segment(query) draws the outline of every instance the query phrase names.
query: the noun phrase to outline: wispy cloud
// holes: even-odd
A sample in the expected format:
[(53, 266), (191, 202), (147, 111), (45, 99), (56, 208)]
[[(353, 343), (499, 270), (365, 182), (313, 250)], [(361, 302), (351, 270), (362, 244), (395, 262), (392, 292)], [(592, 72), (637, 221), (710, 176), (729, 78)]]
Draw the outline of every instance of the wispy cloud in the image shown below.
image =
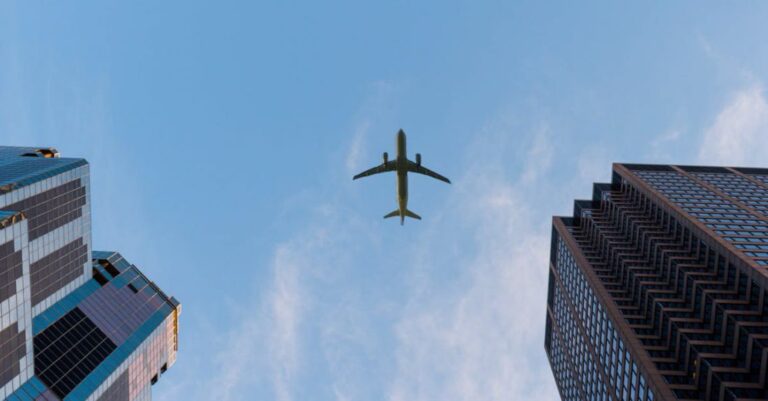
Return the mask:
[[(185, 378), (184, 387), (197, 388), (197, 392), (187, 390), (185, 393), (192, 394), (196, 393), (199, 399), (218, 399), (224, 401), (239, 400), (242, 388), (247, 380), (262, 382), (261, 376), (257, 370), (263, 364), (262, 359), (253, 359), (258, 355), (264, 354), (262, 346), (265, 342), (265, 324), (268, 319), (264, 318), (265, 314), (261, 301), (254, 301), (246, 300), (244, 310), (239, 315), (238, 323), (223, 333), (211, 333), (221, 335), (224, 339), (223, 344), (214, 342), (210, 345), (217, 347), (209, 367), (213, 373), (204, 384), (195, 382), (195, 378)], [(173, 394), (169, 390), (161, 394), (170, 400)], [(204, 390), (205, 395), (198, 392)]]
[(368, 133), (371, 123), (369, 119), (365, 119), (360, 121), (355, 129), (352, 140), (347, 153), (346, 160), (346, 164), (347, 174), (350, 175), (356, 174), (361, 167), (361, 159), (362, 153), (365, 147), (365, 139)]
[(255, 382), (268, 382), (277, 401), (290, 401), (295, 399), (295, 377), (302, 363), (302, 327), (306, 310), (311, 300), (311, 293), (306, 290), (306, 281), (312, 277), (311, 271), (318, 262), (314, 258), (327, 244), (329, 231), (317, 226), (311, 226), (305, 231), (297, 233), (296, 237), (277, 246), (271, 262), (269, 283), (265, 286), (254, 285), (254, 291), (262, 290), (259, 296), (245, 302), (236, 325), (225, 332), (226, 339), (215, 356), (216, 373), (206, 386), (209, 390), (208, 398), (226, 401), (250, 399), (245, 395)]
[(368, 95), (361, 105), (353, 124), (352, 141), (346, 153), (345, 162), (345, 166), (347, 170), (347, 174), (356, 174), (361, 167), (361, 157), (366, 145), (366, 141), (372, 130), (382, 126), (387, 128), (383, 130), (388, 133), (393, 132), (400, 127), (394, 127), (387, 123), (392, 112), (393, 104), (392, 100), (397, 89), (396, 85), (388, 81), (375, 81), (370, 84), (368, 88)]
[(293, 399), (291, 389), (293, 379), (299, 360), (299, 327), (301, 320), (302, 298), (298, 275), (301, 261), (295, 259), (300, 256), (288, 247), (283, 246), (278, 249), (274, 266), (274, 281), (267, 300), (271, 310), (272, 328), (269, 339), (274, 384), (276, 396), (279, 401), (289, 401)]
[(553, 146), (550, 139), (550, 131), (548, 126), (542, 123), (534, 133), (532, 143), (526, 155), (526, 161), (521, 179), (525, 183), (533, 183), (549, 170), (552, 162), (553, 152)]
[[(531, 195), (542, 184), (533, 182), (533, 177), (543, 178), (548, 170), (552, 153), (545, 129), (533, 133), (524, 168), (516, 178), (506, 179), (503, 167), (487, 163), (487, 158), (468, 168), (466, 174), (456, 181), (456, 188), (444, 212), (461, 220), (461, 236), (473, 239), (463, 243), (462, 257), (455, 258), (454, 266), (433, 267), (457, 272), (456, 280), (442, 286), (419, 285), (409, 301), (409, 306), (396, 329), (398, 341), (398, 369), (389, 394), (390, 401), (435, 400), (507, 400), (511, 399), (550, 400), (557, 397), (543, 349), (543, 335), (549, 240), (549, 211), (539, 206)], [(437, 222), (433, 237), (418, 244), (427, 248), (427, 253), (441, 252), (440, 247), (451, 242), (451, 231)]]
[[(381, 396), (395, 401), (445, 399), (470, 400), (523, 399), (539, 400), (552, 399), (555, 391), (542, 346), (550, 214), (527, 196), (539, 186), (531, 177), (543, 178), (549, 170), (552, 156), (546, 130), (537, 129), (525, 141), (531, 145), (523, 168), (514, 179), (508, 180), (501, 165), (505, 159), (503, 150), (494, 156), (484, 147), (473, 147), (469, 159), (478, 161), (457, 181), (445, 207), (434, 210), (432, 219), (419, 229), (425, 233), (420, 240), (408, 244), (403, 257), (410, 260), (399, 271), (412, 279), (411, 292), (399, 300), (355, 297), (357, 281), (339, 277), (351, 268), (373, 269), (375, 264), (361, 261), (371, 257), (377, 238), (369, 237), (373, 230), (345, 212), (342, 220), (339, 203), (317, 207), (315, 217), (291, 239), (276, 247), (263, 293), (246, 304), (247, 315), (227, 333), (225, 347), (220, 349), (215, 369), (218, 373), (205, 387), (215, 388), (215, 398), (225, 401), (241, 400), (256, 381), (271, 386), (274, 399), (288, 401), (301, 398), (306, 369), (329, 369), (312, 373), (322, 375), (326, 380), (324, 400), (370, 399), (377, 387), (386, 390)], [(447, 243), (469, 239), (462, 256), (450, 259), (450, 264), (437, 266), (434, 261), (447, 253)], [(361, 371), (388, 372), (386, 359), (390, 358), (395, 380), (372, 385)], [(394, 325), (366, 320), (372, 310), (392, 310)], [(445, 288), (439, 286), (447, 277), (442, 268), (458, 273), (458, 278)], [(330, 301), (328, 291), (343, 292), (340, 298)], [(439, 217), (451, 214), (451, 220)], [(366, 252), (354, 251), (365, 246)]]
[[(354, 296), (357, 289), (339, 272), (352, 270), (352, 259), (360, 254), (354, 249), (375, 244), (377, 236), (349, 210), (345, 209), (338, 193), (329, 194), (325, 186), (304, 189), (305, 193), (293, 206), (306, 211), (306, 224), (274, 248), (271, 263), (266, 270), (269, 274), (250, 278), (255, 298), (237, 302), (242, 308), (235, 311), (238, 323), (226, 330), (223, 341), (217, 348), (215, 359), (216, 373), (204, 386), (211, 389), (206, 398), (226, 401), (247, 400), (256, 383), (269, 386), (271, 391), (261, 390), (260, 395), (268, 394), (278, 401), (291, 401), (302, 397), (301, 379), (309, 362), (313, 369), (330, 369), (314, 372), (327, 378), (325, 390), (338, 400), (355, 399), (356, 390), (360, 385), (351, 379), (350, 353), (360, 352), (366, 341), (359, 306), (328, 301), (329, 294), (338, 290), (341, 298)], [(371, 129), (386, 120), (394, 85), (383, 81), (371, 84), (368, 95), (356, 116), (350, 140), (341, 150), (342, 171), (334, 171), (333, 180), (340, 180), (362, 168), (361, 161)], [(318, 306), (318, 299), (327, 302)]]
[(768, 151), (768, 107), (763, 86), (758, 82), (735, 93), (715, 118), (714, 122), (705, 132), (699, 150), (698, 161), (705, 164), (742, 165), (765, 165), (765, 155)]
[(728, 47), (720, 48), (712, 40), (700, 32), (697, 37), (700, 48), (704, 54), (716, 67), (724, 72), (729, 76), (747, 82), (754, 82), (758, 80), (757, 76), (752, 69), (745, 65), (742, 60), (732, 56), (726, 51), (723, 51)]
[[(650, 143), (650, 150), (648, 156), (653, 160), (658, 162), (667, 161), (672, 158), (672, 153), (670, 150), (674, 144), (676, 144), (683, 134), (683, 130), (676, 128), (670, 128), (653, 138)], [(671, 161), (674, 163), (680, 163), (680, 161)]]
[(702, 51), (727, 78), (735, 81), (734, 87), (740, 88), (732, 92), (704, 132), (699, 143), (697, 163), (715, 165), (748, 166), (765, 166), (765, 155), (768, 151), (768, 103), (762, 78), (742, 59), (736, 58), (716, 46), (715, 42), (700, 34), (698, 39)]

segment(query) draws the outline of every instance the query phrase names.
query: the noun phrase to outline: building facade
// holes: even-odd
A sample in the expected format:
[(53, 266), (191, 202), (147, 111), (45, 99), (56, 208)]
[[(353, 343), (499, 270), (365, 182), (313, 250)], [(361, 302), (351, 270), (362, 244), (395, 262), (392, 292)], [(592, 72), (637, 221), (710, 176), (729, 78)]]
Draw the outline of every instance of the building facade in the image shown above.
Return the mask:
[(89, 166), (85, 159), (61, 158), (55, 149), (0, 147), (0, 400), (80, 400), (97, 401), (151, 400), (150, 386), (175, 362), (178, 345), (178, 318), (181, 308), (175, 299), (166, 295), (117, 252), (96, 252), (91, 249)]
[(573, 217), (554, 217), (549, 274), (545, 347), (562, 400), (768, 400), (768, 306), (764, 300), (768, 283), (768, 169), (614, 164), (611, 183), (594, 185), (592, 200), (576, 201)]

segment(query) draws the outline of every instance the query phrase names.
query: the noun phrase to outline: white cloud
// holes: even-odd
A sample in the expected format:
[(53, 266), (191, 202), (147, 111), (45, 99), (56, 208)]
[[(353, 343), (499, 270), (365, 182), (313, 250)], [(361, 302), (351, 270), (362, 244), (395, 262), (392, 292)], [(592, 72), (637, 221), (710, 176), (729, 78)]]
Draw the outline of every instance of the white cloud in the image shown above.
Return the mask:
[(293, 399), (291, 389), (293, 379), (299, 360), (299, 352), (298, 331), (301, 319), (302, 299), (298, 280), (299, 266), (303, 263), (295, 258), (302, 258), (287, 246), (283, 246), (278, 249), (274, 266), (274, 282), (269, 294), (269, 304), (271, 311), (272, 328), (269, 339), (274, 384), (276, 396), (279, 401), (289, 401)]
[(714, 44), (717, 44), (704, 35), (700, 33), (697, 35), (700, 47), (705, 56), (720, 70), (724, 72), (728, 77), (735, 78), (748, 82), (756, 82), (758, 79), (756, 75), (741, 59), (731, 56), (727, 51), (723, 51)]
[[(440, 227), (441, 222), (436, 222), (435, 235), (419, 244), (427, 248), (418, 252), (423, 256), (438, 252), (457, 235), (465, 240), (461, 257), (454, 262), (457, 266), (435, 266), (436, 270), (457, 268), (458, 276), (451, 286), (429, 286), (429, 274), (418, 276), (428, 283), (417, 285), (406, 312), (397, 328), (398, 346), (398, 370), (389, 395), (390, 401), (451, 400), (550, 400), (558, 398), (543, 349), (550, 227), (550, 212), (536, 202), (541, 184), (533, 182), (547, 171), (552, 152), (544, 130), (538, 130), (528, 152), (524, 169), (516, 180), (506, 180), (502, 167), (486, 163), (488, 158), (469, 168), (466, 174), (456, 182), (456, 189), (442, 214), (457, 216), (463, 226), (459, 233)], [(431, 258), (425, 257), (421, 262), (429, 264)]]
[[(260, 296), (246, 303), (244, 319), (229, 330), (215, 364), (216, 377), (204, 386), (216, 390), (208, 395), (224, 401), (241, 400), (254, 386), (269, 385), (278, 401), (300, 399), (308, 388), (327, 392), (317, 399), (351, 400), (355, 399), (426, 400), (504, 400), (513, 399), (548, 400), (556, 398), (556, 392), (543, 347), (550, 226), (550, 214), (543, 185), (553, 157), (547, 129), (539, 128), (521, 141), (530, 144), (518, 176), (512, 180), (505, 178), (506, 146), (488, 146), (486, 134), (477, 140), (485, 144), (471, 146), (467, 159), (474, 162), (453, 185), (445, 207), (436, 207), (427, 219), (406, 230), (420, 233), (416, 242), (405, 242), (404, 255), (392, 256), (392, 261), (375, 262), (382, 235), (335, 202), (315, 207), (317, 212), (304, 229), (276, 248), (269, 270), (268, 283)], [(394, 280), (386, 285), (405, 285), (405, 296), (399, 299), (377, 298), (359, 290), (361, 276), (351, 279), (343, 278), (353, 269), (374, 269), (377, 262), (388, 266), (398, 262), (397, 274), (405, 274), (407, 283)], [(363, 371), (395, 375), (393, 379), (367, 377)], [(305, 376), (322, 377), (325, 384), (308, 383)], [(451, 249), (452, 243), (463, 243), (460, 249)], [(386, 320), (387, 315), (393, 319), (393, 327)], [(338, 298), (328, 292), (341, 293)]]
[(522, 181), (526, 183), (533, 183), (541, 176), (547, 172), (551, 165), (553, 153), (553, 147), (551, 142), (549, 129), (546, 124), (542, 124), (534, 134), (532, 144), (526, 156), (526, 161), (522, 177)]
[[(237, 324), (227, 328), (220, 343), (216, 343), (214, 360), (213, 377), (205, 383), (191, 384), (205, 388), (199, 399), (214, 399), (224, 401), (250, 400), (257, 394), (278, 401), (290, 401), (302, 398), (304, 374), (311, 368), (323, 367), (322, 356), (331, 367), (345, 359), (348, 346), (340, 343), (358, 335), (357, 321), (349, 321), (349, 315), (356, 312), (345, 310), (355, 305), (328, 303), (328, 292), (339, 290), (347, 293), (351, 291), (341, 272), (350, 266), (351, 245), (371, 240), (370, 227), (362, 227), (354, 215), (341, 215), (338, 201), (324, 202), (325, 197), (315, 187), (312, 199), (300, 207), (311, 209), (305, 227), (293, 233), (291, 238), (275, 246), (272, 258), (265, 275), (256, 274), (249, 283), (255, 296), (250, 299), (238, 300), (235, 312)], [(355, 384), (346, 382), (343, 372), (314, 372), (330, 378), (327, 385), (338, 400), (349, 399), (348, 393)]]
[(347, 175), (353, 175), (358, 173), (361, 167), (361, 157), (365, 147), (365, 139), (371, 124), (369, 119), (365, 119), (359, 123), (355, 130), (351, 144), (347, 153), (346, 163)]
[(294, 239), (277, 246), (270, 267), (270, 282), (260, 296), (247, 301), (239, 316), (239, 323), (227, 331), (226, 340), (215, 356), (216, 373), (207, 386), (209, 393), (207, 398), (225, 401), (248, 399), (246, 389), (254, 385), (256, 380), (264, 380), (267, 374), (276, 400), (281, 401), (290, 401), (294, 399), (294, 380), (301, 363), (301, 329), (309, 295), (304, 289), (302, 278), (311, 265), (310, 256), (318, 246), (325, 241), (326, 230), (311, 229), (298, 235)]
[(683, 132), (680, 128), (670, 128), (651, 140), (650, 145), (650, 150), (648, 154), (651, 160), (658, 162), (670, 161), (673, 163), (680, 163), (680, 161), (671, 161), (673, 153), (671, 150), (672, 146), (675, 145), (682, 136)]
[(765, 156), (768, 152), (768, 106), (762, 85), (758, 84), (753, 85), (737, 92), (719, 113), (711, 127), (706, 130), (699, 150), (698, 159), (701, 164), (742, 166), (755, 165), (765, 165)]
[[(251, 299), (237, 302), (243, 309), (235, 311), (238, 323), (223, 335), (224, 341), (215, 348), (215, 375), (205, 384), (192, 384), (211, 389), (200, 399), (215, 399), (224, 401), (247, 400), (255, 386), (265, 384), (271, 387), (272, 396), (279, 401), (290, 401), (301, 397), (301, 380), (308, 358), (314, 358), (311, 363), (316, 364), (323, 358), (333, 372), (316, 372), (328, 378), (327, 388), (337, 400), (355, 399), (354, 395), (362, 384), (351, 381), (349, 366), (341, 366), (351, 359), (350, 353), (359, 352), (355, 347), (364, 347), (367, 335), (359, 320), (360, 311), (353, 304), (312, 304), (319, 298), (327, 297), (326, 292), (337, 291), (353, 296), (356, 291), (340, 272), (351, 267), (351, 257), (359, 247), (376, 243), (377, 235), (347, 209), (341, 217), (341, 200), (336, 190), (329, 196), (324, 185), (306, 189), (297, 200), (291, 200), (292, 208), (308, 209), (306, 225), (292, 234), (291, 238), (276, 246), (268, 272), (268, 285), (262, 284), (265, 277), (251, 277), (254, 294), (260, 294)], [(387, 82), (373, 82), (358, 114), (351, 139), (341, 159), (347, 175), (358, 172), (370, 131), (386, 117), (394, 86)], [(335, 172), (332, 179), (341, 179)], [(270, 393), (261, 389), (258, 394)]]
[[(369, 135), (372, 129), (392, 135), (399, 127), (395, 127), (390, 123), (393, 105), (393, 101), (397, 88), (391, 81), (373, 81), (368, 88), (368, 94), (359, 109), (354, 125), (351, 144), (347, 150), (345, 160), (346, 171), (348, 175), (356, 174), (362, 169), (371, 166), (365, 166), (361, 163)], [(386, 127), (386, 129), (376, 129), (379, 127)]]

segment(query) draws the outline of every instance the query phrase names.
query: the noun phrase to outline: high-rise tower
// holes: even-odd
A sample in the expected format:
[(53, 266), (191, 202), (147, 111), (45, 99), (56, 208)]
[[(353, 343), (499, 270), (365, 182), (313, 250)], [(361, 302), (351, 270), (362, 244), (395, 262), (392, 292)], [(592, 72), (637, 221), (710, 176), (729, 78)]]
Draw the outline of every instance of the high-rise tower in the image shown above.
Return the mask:
[(545, 348), (563, 400), (768, 400), (768, 304), (765, 299), (768, 282), (768, 169), (614, 164), (611, 184), (594, 184), (593, 199), (575, 202), (574, 217), (554, 217), (553, 227), (546, 323)]
[(89, 164), (83, 159), (61, 158), (55, 149), (0, 147), (0, 399), (46, 401), (62, 400), (115, 401), (151, 400), (150, 386), (176, 360), (179, 302), (166, 295), (136, 268), (116, 252), (94, 252), (91, 248), (91, 229), (89, 191)]

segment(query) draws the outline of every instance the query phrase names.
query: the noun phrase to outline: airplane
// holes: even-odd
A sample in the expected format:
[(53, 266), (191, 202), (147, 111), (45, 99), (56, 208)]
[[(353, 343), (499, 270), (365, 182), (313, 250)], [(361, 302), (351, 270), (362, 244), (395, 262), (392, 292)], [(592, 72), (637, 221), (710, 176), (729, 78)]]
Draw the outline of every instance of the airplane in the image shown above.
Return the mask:
[(388, 160), (388, 156), (387, 152), (383, 152), (383, 164), (372, 168), (354, 176), (353, 180), (384, 172), (395, 171), (397, 174), (397, 197), (399, 208), (384, 216), (385, 219), (392, 217), (399, 216), (401, 221), (402, 226), (406, 217), (422, 220), (420, 216), (407, 209), (408, 195), (408, 184), (407, 173), (412, 172), (422, 174), (442, 181), (450, 184), (450, 180), (445, 177), (422, 166), (421, 161), (421, 155), (416, 152), (416, 162), (408, 160), (406, 152), (406, 135), (401, 128), (396, 135), (397, 156), (395, 160)]

